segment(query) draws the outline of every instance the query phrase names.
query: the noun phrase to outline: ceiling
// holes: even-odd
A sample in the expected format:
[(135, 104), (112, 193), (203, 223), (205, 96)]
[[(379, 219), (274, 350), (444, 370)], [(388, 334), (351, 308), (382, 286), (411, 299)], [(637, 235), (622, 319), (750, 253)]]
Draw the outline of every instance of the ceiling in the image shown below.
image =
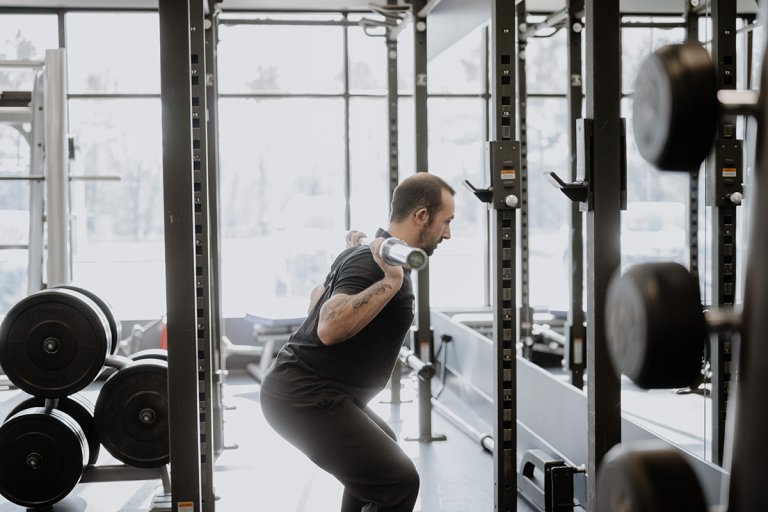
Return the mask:
[[(261, 9), (278, 10), (366, 10), (371, 3), (386, 4), (387, 0), (380, 0), (372, 2), (365, 0), (222, 0), (221, 5), (223, 10), (257, 10)], [(0, 7), (83, 8), (106, 9), (135, 8), (156, 8), (158, 0), (0, 0)], [(682, 12), (684, 0), (621, 0), (622, 12), (647, 13)], [(529, 12), (550, 12), (564, 9), (565, 0), (527, 0), (526, 5)], [(753, 13), (757, 11), (756, 0), (736, 0), (740, 13)], [(490, 0), (463, 0), (469, 4), (490, 4)], [(440, 9), (440, 1), (435, 1), (436, 9)], [(399, 0), (401, 4), (406, 0)]]

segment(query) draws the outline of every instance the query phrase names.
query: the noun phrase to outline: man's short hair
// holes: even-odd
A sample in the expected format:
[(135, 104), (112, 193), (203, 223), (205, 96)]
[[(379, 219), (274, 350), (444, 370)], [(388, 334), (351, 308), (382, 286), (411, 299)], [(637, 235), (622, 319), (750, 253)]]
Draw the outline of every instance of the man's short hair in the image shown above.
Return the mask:
[(395, 188), (392, 201), (390, 222), (400, 222), (407, 218), (410, 214), (421, 208), (426, 208), (431, 220), (442, 207), (442, 191), (447, 190), (451, 195), (455, 195), (455, 190), (443, 180), (436, 175), (425, 172), (419, 172), (406, 178)]

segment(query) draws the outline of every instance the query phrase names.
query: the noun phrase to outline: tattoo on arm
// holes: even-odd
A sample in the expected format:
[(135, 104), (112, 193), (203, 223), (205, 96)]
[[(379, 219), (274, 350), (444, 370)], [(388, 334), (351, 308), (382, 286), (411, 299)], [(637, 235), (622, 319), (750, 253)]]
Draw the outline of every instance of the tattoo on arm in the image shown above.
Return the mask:
[(387, 292), (387, 289), (391, 289), (390, 285), (383, 283), (378, 283), (377, 285), (373, 286), (366, 290), (364, 292), (361, 296), (357, 298), (353, 301), (352, 306), (354, 309), (358, 309), (369, 302), (370, 298), (375, 295), (383, 294)]

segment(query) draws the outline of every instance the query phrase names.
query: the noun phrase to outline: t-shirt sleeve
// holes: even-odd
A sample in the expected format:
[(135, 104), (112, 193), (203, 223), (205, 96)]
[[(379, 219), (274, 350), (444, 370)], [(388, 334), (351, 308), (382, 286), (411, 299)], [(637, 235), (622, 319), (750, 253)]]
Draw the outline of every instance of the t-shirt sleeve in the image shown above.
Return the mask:
[(375, 261), (369, 250), (362, 249), (352, 254), (341, 265), (337, 272), (335, 284), (332, 294), (341, 293), (349, 295), (353, 295), (359, 293), (384, 277), (384, 273)]

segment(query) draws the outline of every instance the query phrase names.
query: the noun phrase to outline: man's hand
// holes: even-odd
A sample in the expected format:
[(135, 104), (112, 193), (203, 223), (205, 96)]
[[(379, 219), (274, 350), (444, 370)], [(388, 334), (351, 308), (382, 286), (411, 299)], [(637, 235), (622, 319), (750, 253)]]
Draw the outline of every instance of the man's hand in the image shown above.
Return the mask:
[(380, 251), (381, 245), (385, 240), (382, 236), (371, 241), (370, 248), (375, 261), (384, 272), (386, 278), (393, 279), (397, 283), (397, 288), (398, 290), (403, 281), (404, 271), (402, 265), (391, 265), (385, 262), (381, 256)]
[(346, 241), (346, 247), (349, 248), (356, 247), (360, 245), (360, 240), (368, 236), (363, 232), (358, 231), (354, 230), (350, 230), (346, 235), (345, 239)]

